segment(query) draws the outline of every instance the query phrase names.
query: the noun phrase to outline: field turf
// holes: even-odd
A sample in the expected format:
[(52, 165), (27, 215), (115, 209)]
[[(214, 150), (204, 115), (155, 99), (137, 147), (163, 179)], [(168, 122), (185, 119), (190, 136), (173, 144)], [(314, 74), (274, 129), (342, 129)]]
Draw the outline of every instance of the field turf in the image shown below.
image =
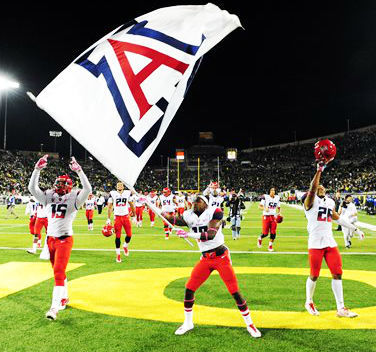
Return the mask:
[[(341, 319), (334, 320), (332, 328), (318, 329), (303, 328), (306, 317), (304, 308), (306, 276), (299, 275), (263, 273), (261, 268), (308, 268), (306, 222), (302, 210), (283, 206), (284, 222), (279, 225), (274, 253), (268, 253), (265, 239), (262, 250), (257, 248), (256, 240), (260, 232), (261, 216), (256, 204), (248, 204), (243, 220), (240, 240), (232, 241), (230, 228), (224, 230), (226, 242), (232, 252), (231, 257), (235, 268), (259, 267), (260, 273), (238, 273), (239, 285), (242, 293), (246, 298), (251, 311), (301, 312), (303, 329), (259, 327), (264, 336), (260, 339), (252, 339), (242, 325), (240, 313), (238, 326), (223, 326), (224, 315), (220, 309), (237, 310), (220, 277), (214, 274), (196, 293), (196, 306), (217, 307), (219, 311), (212, 316), (209, 324), (196, 324), (194, 330), (183, 336), (175, 336), (174, 332), (183, 319), (183, 308), (184, 286), (187, 276), (179, 277), (167, 283), (163, 290), (163, 296), (180, 304), (181, 308), (171, 322), (168, 317), (175, 314), (172, 305), (164, 307), (166, 314), (150, 321), (141, 305), (138, 312), (125, 309), (127, 302), (133, 301), (134, 287), (140, 286), (137, 299), (147, 306), (157, 305), (153, 288), (155, 283), (164, 279), (163, 268), (192, 268), (199, 258), (196, 245), (192, 248), (184, 241), (173, 236), (167, 242), (164, 238), (162, 224), (158, 219), (154, 228), (150, 228), (147, 213), (142, 228), (133, 227), (130, 257), (124, 258), (122, 263), (115, 263), (114, 237), (105, 238), (100, 234), (106, 218), (106, 208), (102, 215), (95, 214), (93, 231), (88, 231), (83, 209), (79, 212), (74, 224), (74, 250), (69, 263), (81, 265), (68, 272), (71, 306), (59, 314), (57, 322), (50, 322), (43, 317), (50, 305), (53, 282), (51, 269), (47, 272), (50, 278), (45, 278), (40, 268), (49, 264), (35, 256), (27, 254), (25, 249), (31, 246), (32, 238), (28, 233), (28, 222), (23, 206), (17, 206), (18, 219), (8, 218), (5, 208), (0, 207), (0, 351), (201, 351), (376, 351), (376, 331), (372, 329), (340, 329)], [(340, 250), (343, 255), (345, 303), (353, 310), (376, 306), (376, 286), (363, 282), (346, 279), (346, 270), (376, 271), (376, 233), (365, 229), (366, 238), (363, 242), (353, 238), (353, 246), (349, 251), (344, 248), (342, 232), (334, 232)], [(314, 298), (320, 311), (324, 313), (336, 309), (329, 277), (320, 277)], [(135, 276), (132, 282), (119, 279), (123, 272), (144, 275), (147, 269), (160, 269), (161, 274), (149, 277), (150, 288), (142, 284), (142, 277)], [(102, 302), (113, 302), (114, 314), (103, 314), (96, 311)], [(98, 303), (91, 309), (77, 309), (83, 297)], [(361, 213), (359, 221), (376, 225), (376, 218)]]

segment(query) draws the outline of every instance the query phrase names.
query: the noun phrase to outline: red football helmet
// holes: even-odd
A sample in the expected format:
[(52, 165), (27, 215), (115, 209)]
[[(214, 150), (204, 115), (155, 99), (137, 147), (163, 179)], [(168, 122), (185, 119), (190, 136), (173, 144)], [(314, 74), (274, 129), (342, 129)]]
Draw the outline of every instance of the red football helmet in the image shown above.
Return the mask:
[(278, 223), (282, 223), (283, 221), (283, 215), (282, 217), (279, 213), (276, 218), (276, 222)]
[(54, 188), (55, 192), (59, 194), (60, 195), (64, 195), (69, 193), (70, 192), (71, 192), (73, 186), (72, 179), (67, 175), (61, 175), (63, 176), (58, 176), (56, 180), (55, 179)]
[(110, 237), (113, 233), (113, 226), (109, 224), (105, 224), (107, 225), (103, 226), (102, 230), (102, 234), (106, 237)]
[(327, 139), (323, 139), (325, 140), (319, 140), (315, 145), (314, 150), (314, 154), (317, 161), (324, 161), (327, 163), (333, 160), (336, 155), (336, 148), (335, 144), (331, 141)]
[(167, 187), (165, 188), (164, 188), (162, 192), (164, 196), (169, 196), (171, 194), (171, 190)]

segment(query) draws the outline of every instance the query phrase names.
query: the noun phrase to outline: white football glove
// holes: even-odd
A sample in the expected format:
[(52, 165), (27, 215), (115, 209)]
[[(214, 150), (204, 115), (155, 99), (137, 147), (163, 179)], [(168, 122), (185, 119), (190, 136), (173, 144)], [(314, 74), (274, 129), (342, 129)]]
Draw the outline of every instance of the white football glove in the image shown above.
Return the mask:
[(71, 157), (71, 161), (69, 165), (72, 171), (75, 171), (77, 173), (81, 171), (82, 169), (80, 165), (78, 163), (74, 157)]

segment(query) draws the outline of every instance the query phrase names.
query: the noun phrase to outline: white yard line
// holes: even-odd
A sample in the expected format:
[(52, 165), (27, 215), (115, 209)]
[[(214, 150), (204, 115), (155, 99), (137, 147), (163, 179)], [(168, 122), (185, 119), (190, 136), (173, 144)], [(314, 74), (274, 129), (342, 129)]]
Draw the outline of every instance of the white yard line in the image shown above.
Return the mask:
[[(241, 251), (231, 250), (231, 254), (255, 254), (276, 255), (280, 254), (297, 255), (307, 255), (307, 252), (298, 252), (290, 251), (282, 252), (252, 251)], [(139, 249), (130, 249), (130, 252), (160, 253), (200, 253), (199, 251), (189, 250), (161, 250)], [(72, 251), (93, 251), (110, 252), (114, 252), (114, 249), (105, 249), (83, 248), (73, 248)], [(369, 255), (373, 256), (376, 255), (376, 252), (342, 252), (341, 255)], [(20, 250), (25, 251), (30, 248), (3, 247), (0, 247), (0, 250)], [(42, 249), (37, 249), (40, 250)]]

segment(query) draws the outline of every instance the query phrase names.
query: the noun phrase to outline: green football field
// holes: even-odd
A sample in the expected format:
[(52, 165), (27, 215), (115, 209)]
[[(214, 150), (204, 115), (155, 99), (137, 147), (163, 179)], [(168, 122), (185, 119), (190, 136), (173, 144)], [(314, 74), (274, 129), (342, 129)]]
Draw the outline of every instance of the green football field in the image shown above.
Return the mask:
[[(255, 244), (261, 228), (261, 215), (255, 204), (248, 204), (243, 220), (240, 240), (232, 241), (230, 228), (223, 229), (239, 282), (240, 290), (247, 300), (253, 318), (263, 335), (262, 339), (252, 339), (248, 333), (232, 299), (218, 275), (212, 275), (197, 292), (194, 310), (195, 329), (184, 336), (175, 336), (174, 332), (184, 318), (183, 308), (184, 286), (191, 269), (200, 257), (195, 244), (192, 248), (184, 241), (173, 236), (167, 242), (164, 238), (162, 223), (158, 220), (152, 229), (145, 212), (143, 228), (133, 227), (130, 256), (122, 258), (122, 263), (115, 263), (114, 237), (106, 238), (100, 233), (106, 218), (106, 208), (102, 215), (95, 214), (93, 231), (88, 231), (84, 211), (79, 212), (74, 224), (74, 245), (67, 274), (69, 282), (70, 306), (58, 314), (58, 321), (50, 322), (43, 316), (50, 306), (53, 283), (53, 273), (47, 262), (25, 252), (31, 245), (33, 239), (28, 233), (28, 222), (23, 206), (17, 206), (18, 219), (9, 219), (5, 207), (0, 207), (0, 351), (250, 351), (376, 351), (376, 233), (365, 228), (366, 240), (360, 241), (354, 237), (351, 250), (344, 249), (342, 231), (333, 231), (343, 258), (344, 276), (343, 284), (346, 305), (360, 315), (354, 319), (335, 318), (335, 303), (331, 288), (331, 281), (325, 264), (315, 292), (315, 302), (322, 315), (313, 318), (304, 309), (306, 277), (308, 273), (306, 223), (303, 211), (283, 205), (284, 222), (279, 225), (273, 254), (267, 251), (267, 240), (259, 250)], [(361, 213), (358, 220), (376, 226), (376, 218)]]

